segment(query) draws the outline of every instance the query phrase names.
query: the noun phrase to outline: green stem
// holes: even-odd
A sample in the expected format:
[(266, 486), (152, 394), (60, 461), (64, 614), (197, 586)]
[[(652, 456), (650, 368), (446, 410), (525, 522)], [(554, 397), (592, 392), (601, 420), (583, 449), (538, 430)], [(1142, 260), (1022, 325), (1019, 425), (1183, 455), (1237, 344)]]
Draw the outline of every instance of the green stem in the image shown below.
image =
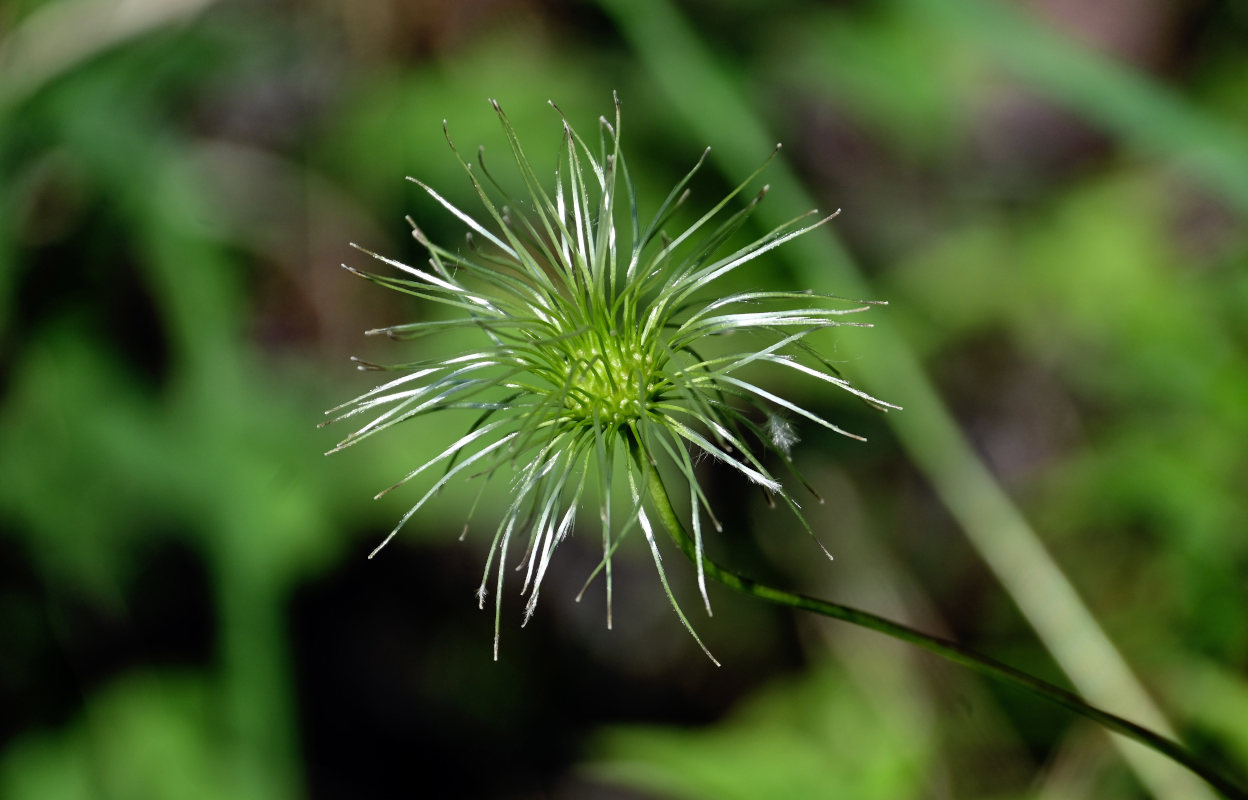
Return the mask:
[[(870, 629), (924, 649), (985, 676), (1017, 686), (1155, 750), (1194, 772), (1229, 800), (1248, 800), (1248, 792), (1221, 774), (1186, 747), (1147, 728), (1088, 704), (1073, 693), (948, 640), (926, 634), (909, 627), (861, 610), (762, 584), (723, 567), (702, 555), (701, 564), (706, 576), (745, 594), (783, 606), (802, 609)], [(648, 487), (658, 515), (677, 546), (692, 561), (699, 562), (695, 544), (672, 507), (666, 488), (656, 468), (639, 448), (634, 451), (634, 457), (647, 477)]]

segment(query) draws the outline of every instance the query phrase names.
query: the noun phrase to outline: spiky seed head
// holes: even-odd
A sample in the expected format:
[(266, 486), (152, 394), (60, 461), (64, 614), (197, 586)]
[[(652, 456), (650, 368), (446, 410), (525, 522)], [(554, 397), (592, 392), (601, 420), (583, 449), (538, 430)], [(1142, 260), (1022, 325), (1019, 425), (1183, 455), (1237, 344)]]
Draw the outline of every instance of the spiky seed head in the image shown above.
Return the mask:
[[(762, 170), (765, 164), (673, 238), (661, 230), (689, 194), (688, 185), (706, 157), (706, 151), (642, 226), (639, 202), (620, 147), (620, 111), (617, 97), (613, 123), (602, 117), (598, 146), (592, 149), (563, 118), (563, 142), (554, 179), (548, 186), (534, 172), (502, 107), (492, 100), (523, 183), (525, 215), (490, 174), (480, 153), (476, 171), (446, 137), (485, 210), (479, 221), (418, 180), (410, 179), (468, 228), (469, 248), (452, 250), (432, 243), (409, 217), (413, 235), (430, 253), (428, 265), (415, 267), (369, 252), (405, 277), (350, 271), (382, 285), (455, 310), (452, 319), (413, 322), (370, 331), (403, 340), (469, 330), (478, 334), (475, 346), (446, 356), (391, 366), (360, 362), (360, 369), (397, 371), (399, 376), (330, 411), (331, 422), (361, 415), (372, 418), (334, 447), (331, 453), (405, 421), (453, 409), (476, 409), (476, 421), (448, 447), (404, 476), (391, 490), (438, 467), (441, 474), (373, 553), (377, 553), (440, 488), (456, 478), (480, 480), (483, 493), (491, 477), (506, 476), (510, 499), (494, 533), (478, 595), (483, 606), (492, 577), (495, 587), (495, 659), (505, 570), (514, 541), (523, 541), (525, 620), (531, 615), (557, 545), (571, 533), (579, 506), (593, 500), (601, 517), (602, 561), (589, 577), (605, 576), (608, 627), (611, 623), (611, 557), (621, 538), (639, 528), (650, 546), (663, 588), (684, 626), (700, 642), (670, 590), (650, 521), (643, 467), (659, 465), (668, 485), (685, 489), (697, 552), (702, 550), (703, 515), (720, 528), (694, 473), (695, 458), (710, 457), (780, 498), (801, 519), (797, 505), (764, 463), (769, 450), (799, 478), (788, 451), (798, 441), (791, 418), (800, 418), (857, 439), (826, 419), (741, 377), (748, 365), (772, 365), (843, 389), (879, 409), (895, 408), (851, 385), (805, 339), (828, 326), (858, 324), (841, 319), (871, 305), (807, 291), (717, 292), (725, 275), (835, 217), (810, 212), (728, 253), (721, 252), (764, 196), (766, 188), (735, 211), (730, 204)], [(706, 339), (730, 333), (754, 346), (742, 351), (710, 354)], [(709, 614), (710, 608), (700, 564), (697, 580)], [(625, 502), (614, 500), (618, 484)]]

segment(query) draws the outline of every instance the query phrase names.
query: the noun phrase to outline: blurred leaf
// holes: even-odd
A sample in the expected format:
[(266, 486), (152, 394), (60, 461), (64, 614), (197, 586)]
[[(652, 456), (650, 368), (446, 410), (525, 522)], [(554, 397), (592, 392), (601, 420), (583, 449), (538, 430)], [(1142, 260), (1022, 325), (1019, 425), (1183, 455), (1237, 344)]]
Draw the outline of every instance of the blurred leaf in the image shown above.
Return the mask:
[(1008, 72), (1113, 134), (1125, 144), (1146, 155), (1172, 161), (1221, 194), (1243, 214), (1248, 214), (1248, 145), (1242, 132), (1200, 109), (1169, 89), (1051, 30), (1014, 6), (981, 0), (899, 0), (914, 19), (914, 24), (936, 28), (953, 38), (961, 47), (969, 47), (988, 55)]
[(797, 17), (778, 30), (764, 61), (780, 69), (775, 78), (783, 83), (794, 79), (815, 95), (832, 99), (840, 112), (869, 127), (873, 134), (887, 138), (887, 145), (919, 158), (945, 155), (963, 138), (969, 117), (966, 98), (969, 81), (977, 77), (976, 68), (980, 61), (933, 30), (913, 25), (907, 17), (881, 5), (851, 13), (839, 8)]
[(82, 717), (62, 733), (31, 734), (8, 749), (0, 761), (0, 795), (11, 800), (92, 800), (103, 797), (137, 800), (191, 800), (238, 796), (226, 765), (211, 693), (201, 679), (188, 676), (145, 674), (125, 679), (91, 697)]
[(868, 701), (842, 670), (823, 664), (802, 677), (775, 684), (734, 711), (728, 719), (704, 729), (688, 730), (650, 726), (615, 727), (602, 733), (596, 747), (601, 756), (588, 767), (593, 774), (604, 779), (677, 798), (726, 800), (764, 797), (890, 799), (926, 796), (928, 771), (935, 755), (912, 734), (891, 730), (887, 721), (905, 718), (904, 713), (882, 714), (876, 703)]
[[(557, 113), (546, 102), (554, 99), (577, 126), (610, 108), (611, 90), (578, 65), (590, 55), (574, 48), (546, 46), (538, 32), (522, 27), (483, 35), (430, 70), (394, 72), (376, 76), (364, 90), (353, 94), (324, 134), (318, 160), (324, 162), (343, 184), (389, 209), (394, 221), (401, 224), (402, 213), (424, 214), (419, 208), (438, 209), (403, 179), (412, 174), (452, 199), (476, 198), (468, 179), (448, 148), (441, 125), (445, 119), (449, 133), (466, 159), (475, 160), (477, 146), (485, 146), (486, 165), (499, 170), (510, 161), (507, 145), (487, 100), (497, 99), (532, 150), (531, 155), (539, 175), (552, 172), (563, 129)], [(527, 131), (549, 131), (548, 139), (528, 137)]]
[[(1248, 435), (1248, 361), (1237, 347), (1233, 328), (1248, 309), (1231, 303), (1239, 280), (1236, 270), (1192, 263), (1173, 243), (1178, 197), (1159, 178), (1146, 173), (1104, 177), (1067, 192), (1051, 209), (1039, 209), (1024, 221), (981, 221), (921, 253), (895, 275), (898, 291), (929, 314), (914, 340), (927, 342), (934, 359), (976, 337), (994, 336), (1003, 331), (1034, 360), (1062, 377), (1087, 422), (1082, 447), (1046, 469), (1044, 501), (1037, 506), (1054, 538), (1093, 530), (1140, 531), (1163, 542), (1167, 590), (1183, 622), (1176, 626), (1198, 647), (1214, 646), (1231, 659), (1248, 652), (1248, 616), (1238, 591), (1248, 559), (1248, 541), (1241, 535), (1244, 501), (1236, 480), (1248, 467), (1240, 442)], [(1097, 586), (1096, 566), (1082, 561), (1071, 569), (1091, 568), (1083, 583)], [(1126, 557), (1139, 561), (1147, 555), (1136, 551)], [(1093, 414), (1111, 415), (1094, 425)]]
[(1248, 738), (1248, 681), (1243, 674), (1237, 673), (1217, 663), (1204, 661), (1178, 660), (1169, 689), (1188, 710), (1190, 723), (1218, 734), (1226, 744), (1227, 756), (1235, 759), (1241, 779), (1248, 776)]

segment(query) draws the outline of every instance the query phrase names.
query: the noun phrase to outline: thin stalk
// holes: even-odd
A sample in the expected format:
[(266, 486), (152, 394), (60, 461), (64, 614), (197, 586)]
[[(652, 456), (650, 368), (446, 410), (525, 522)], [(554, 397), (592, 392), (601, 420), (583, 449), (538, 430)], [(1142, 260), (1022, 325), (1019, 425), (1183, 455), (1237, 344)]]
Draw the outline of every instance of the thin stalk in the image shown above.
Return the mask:
[(783, 606), (801, 609), (869, 629), (921, 648), (987, 677), (1021, 688), (1095, 722), (1109, 730), (1134, 740), (1164, 755), (1187, 768), (1203, 779), (1228, 800), (1248, 800), (1248, 791), (1238, 786), (1186, 747), (1149, 729), (1089, 704), (1073, 693), (949, 640), (930, 635), (862, 610), (762, 584), (722, 566), (697, 551), (695, 543), (673, 508), (665, 486), (656, 468), (638, 447), (633, 454), (641, 470), (646, 474), (649, 492), (659, 518), (679, 549), (710, 578), (747, 595)]

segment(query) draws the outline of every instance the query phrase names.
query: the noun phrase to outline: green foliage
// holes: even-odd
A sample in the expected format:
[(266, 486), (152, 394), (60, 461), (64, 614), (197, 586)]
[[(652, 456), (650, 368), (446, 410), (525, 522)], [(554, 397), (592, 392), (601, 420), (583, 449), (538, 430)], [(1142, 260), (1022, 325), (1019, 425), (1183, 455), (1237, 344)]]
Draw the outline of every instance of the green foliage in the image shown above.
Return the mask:
[(734, 710), (731, 716), (704, 730), (639, 725), (615, 728), (602, 734), (594, 744), (602, 760), (590, 762), (588, 768), (597, 778), (640, 786), (669, 798), (730, 800), (763, 797), (798, 797), (816, 800), (852, 797), (866, 800), (921, 796), (931, 783), (935, 753), (932, 740), (916, 736), (913, 724), (919, 717), (905, 714), (903, 697), (880, 697), (861, 693), (845, 670), (828, 663), (799, 678), (779, 681)]
[(240, 787), (230, 788), (226, 742), (214, 733), (211, 692), (201, 679), (171, 674), (136, 676), (120, 684), (102, 690), (92, 698), (82, 720), (64, 732), (31, 736), (7, 752), (0, 764), (0, 794), (12, 799), (81, 800), (103, 797), (127, 797), (136, 800), (209, 800), (225, 793), (237, 796)]
[[(1228, 265), (1186, 266), (1175, 226), (1183, 211), (1161, 174), (1107, 176), (1069, 191), (1055, 208), (1041, 209), (1033, 218), (951, 231), (939, 244), (906, 264), (895, 276), (896, 292), (925, 305), (931, 316), (913, 331), (935, 360), (964, 342), (1005, 335), (1033, 361), (1056, 375), (1074, 407), (1093, 407), (1114, 422), (1087, 430), (1082, 451), (1047, 466), (1037, 482), (1042, 527), (1059, 535), (1094, 529), (1125, 547), (1128, 533), (1162, 543), (1165, 555), (1155, 572), (1146, 568), (1149, 554), (1126, 552), (1121, 556), (1136, 565), (1141, 583), (1129, 589), (1142, 598), (1159, 591), (1170, 597), (1177, 624), (1172, 632), (1190, 638), (1183, 646), (1210, 649), (1234, 661), (1248, 652), (1242, 629), (1232, 623), (1243, 611), (1238, 589), (1248, 542), (1235, 531), (1244, 507), (1232, 483), (1248, 466), (1237, 442), (1248, 433), (1248, 372), (1230, 366), (1242, 362), (1235, 327), (1248, 309), (1236, 294), (1237, 272)], [(1099, 567), (1070, 553), (1070, 565), (1095, 592)], [(1011, 263), (1008, 281), (1001, 277), (999, 264)], [(1220, 423), (1211, 427), (1203, 414), (1212, 414)]]

